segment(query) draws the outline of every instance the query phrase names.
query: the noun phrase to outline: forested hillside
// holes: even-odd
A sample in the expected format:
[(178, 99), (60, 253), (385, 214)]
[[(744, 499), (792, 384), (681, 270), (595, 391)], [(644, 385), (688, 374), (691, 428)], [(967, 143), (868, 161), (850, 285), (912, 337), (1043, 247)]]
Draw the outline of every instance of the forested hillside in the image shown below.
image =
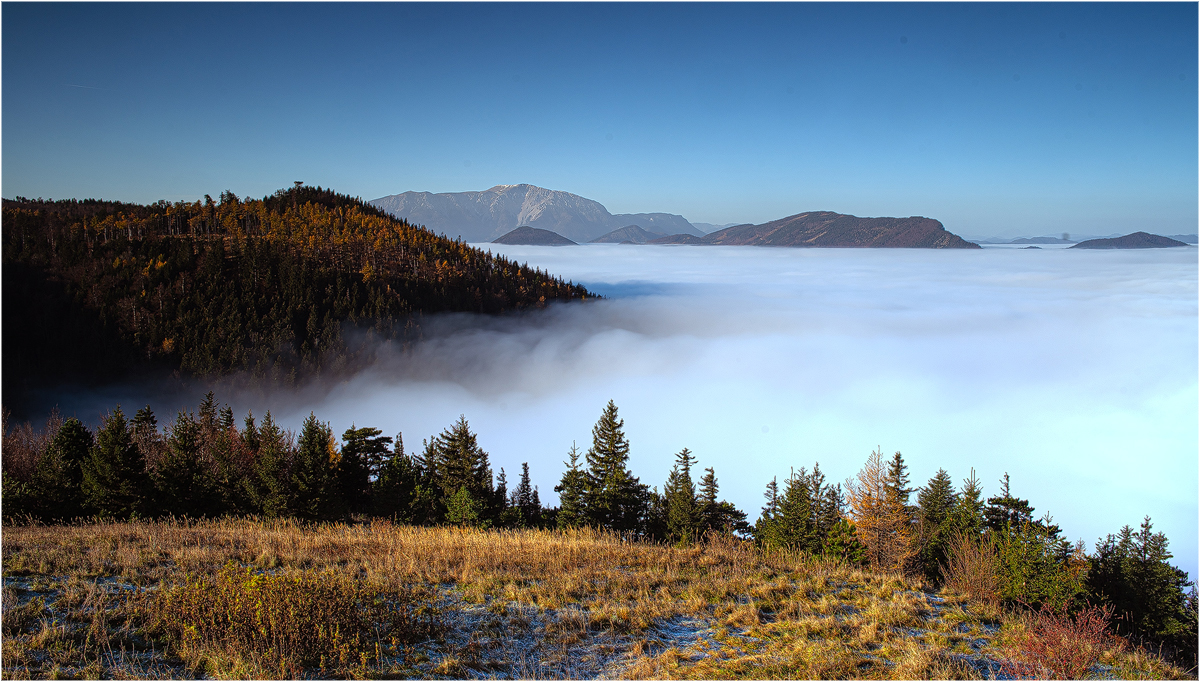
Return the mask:
[(590, 296), (586, 289), (393, 218), (361, 200), (301, 185), (259, 200), (243, 200), (226, 191), (217, 200), (139, 205), (91, 200), (42, 201), (20, 198), (3, 201), (4, 377), (5, 403), (11, 408), (34, 382), (120, 377), (137, 367), (153, 362), (192, 375), (211, 376), (239, 370), (290, 381), (299, 373), (336, 368), (348, 361), (343, 322), (369, 328), (388, 338), (412, 338), (418, 314), (444, 312), (499, 313)]

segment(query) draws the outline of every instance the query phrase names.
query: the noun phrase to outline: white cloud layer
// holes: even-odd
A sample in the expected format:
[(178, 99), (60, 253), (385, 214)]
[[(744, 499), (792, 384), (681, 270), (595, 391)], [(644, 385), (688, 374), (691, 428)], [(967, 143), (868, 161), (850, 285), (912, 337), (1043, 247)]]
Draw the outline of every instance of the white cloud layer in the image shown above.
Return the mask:
[(631, 467), (644, 482), (662, 486), (676, 451), (690, 447), (703, 467), (714, 466), (724, 496), (756, 518), (766, 482), (817, 460), (833, 482), (855, 474), (873, 447), (904, 453), (915, 486), (924, 484), (941, 466), (959, 482), (974, 468), (989, 495), (998, 494), (998, 479), (1008, 471), (1015, 495), (1030, 499), (1038, 514), (1049, 511), (1070, 538), (1088, 542), (1148, 516), (1169, 536), (1178, 565), (1196, 576), (1198, 499), (1197, 256), (1195, 249), (1108, 251), (987, 249), (976, 251), (774, 249), (745, 247), (640, 247), (599, 245), (574, 247), (501, 247), (506, 255), (586, 285), (607, 299), (497, 320), (451, 315), (432, 322), (425, 339), (408, 355), (384, 347), (376, 365), (317, 397), (293, 398), (282, 411), (284, 395), (230, 400), (239, 411), (272, 409), (284, 424), (296, 428), (311, 409), (339, 433), (354, 422), (404, 434), (408, 451), (464, 413), (494, 462), (513, 477), (524, 460), (548, 503), (573, 440), (586, 450), (592, 426), (610, 397), (619, 406), (631, 444)]

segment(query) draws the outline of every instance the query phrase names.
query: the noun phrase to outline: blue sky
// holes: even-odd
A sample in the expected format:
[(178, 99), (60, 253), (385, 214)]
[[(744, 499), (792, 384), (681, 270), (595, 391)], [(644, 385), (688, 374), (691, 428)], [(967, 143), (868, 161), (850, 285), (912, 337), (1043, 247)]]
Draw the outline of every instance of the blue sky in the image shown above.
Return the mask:
[(832, 210), (860, 215), (928, 215), (963, 235), (1197, 231), (1197, 4), (1147, 4), (362, 4), (3, 4), (3, 196), (104, 198), (140, 201), (192, 199), (226, 190), (259, 197), (300, 179), (368, 199), (408, 190), (463, 191), (522, 181), (581, 194), (619, 212), (667, 211), (702, 222), (761, 222), (806, 210)]

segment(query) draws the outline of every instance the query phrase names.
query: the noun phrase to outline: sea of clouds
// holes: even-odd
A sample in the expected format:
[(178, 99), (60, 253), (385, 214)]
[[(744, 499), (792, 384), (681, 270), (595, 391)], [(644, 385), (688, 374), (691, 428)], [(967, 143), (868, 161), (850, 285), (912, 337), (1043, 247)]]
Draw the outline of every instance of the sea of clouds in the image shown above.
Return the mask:
[[(642, 481), (661, 487), (676, 453), (685, 446), (716, 472), (724, 497), (757, 518), (766, 482), (817, 462), (832, 482), (855, 475), (873, 448), (903, 453), (916, 488), (943, 467), (959, 482), (974, 469), (989, 496), (999, 494), (999, 479), (1008, 472), (1014, 495), (1030, 499), (1038, 516), (1049, 511), (1071, 540), (1094, 541), (1148, 515), (1169, 538), (1179, 566), (1196, 576), (1198, 497), (1197, 251), (1190, 248), (1131, 251), (988, 249), (959, 251), (597, 245), (557, 247), (479, 245), (585, 285), (606, 298), (502, 318), (451, 315), (425, 321), (425, 339), (407, 352), (385, 344), (370, 369), (304, 397), (217, 395), (240, 412), (271, 410), (284, 425), (296, 429), (311, 410), (339, 433), (353, 424), (402, 433), (409, 452), (465, 414), (497, 471), (504, 466), (511, 484), (525, 461), (545, 503), (557, 500), (553, 492), (572, 442), (587, 450), (591, 428), (609, 399), (616, 401), (631, 445), (631, 468)], [(162, 420), (181, 405), (155, 406)]]

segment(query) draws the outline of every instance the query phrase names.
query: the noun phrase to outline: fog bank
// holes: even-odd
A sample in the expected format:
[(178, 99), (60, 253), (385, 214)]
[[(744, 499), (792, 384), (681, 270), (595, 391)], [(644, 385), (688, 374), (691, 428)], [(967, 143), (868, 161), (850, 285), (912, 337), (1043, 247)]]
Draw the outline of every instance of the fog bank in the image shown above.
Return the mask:
[[(1009, 472), (1015, 496), (1030, 499), (1037, 515), (1049, 511), (1072, 540), (1083, 538), (1090, 550), (1097, 538), (1150, 515), (1157, 530), (1166, 531), (1179, 566), (1197, 575), (1197, 252), (1193, 249), (1110, 251), (985, 249), (980, 251), (873, 250), (593, 245), (573, 247), (499, 247), (504, 255), (584, 284), (607, 299), (504, 318), (453, 315), (426, 321), (426, 338), (407, 354), (384, 344), (373, 367), (319, 394), (284, 396), (217, 395), (240, 412), (272, 410), (282, 423), (296, 429), (310, 410), (340, 433), (354, 423), (402, 433), (409, 452), (464, 413), (497, 471), (504, 466), (512, 482), (526, 460), (544, 503), (557, 500), (553, 491), (572, 441), (587, 449), (591, 428), (609, 398), (617, 402), (631, 445), (631, 467), (643, 482), (662, 487), (676, 451), (688, 446), (704, 467), (715, 467), (722, 494), (756, 519), (766, 482), (817, 460), (832, 482), (854, 475), (874, 447), (904, 453), (915, 488), (944, 467), (958, 483), (974, 468), (989, 496), (999, 494), (998, 478)], [(163, 422), (179, 405), (155, 406)]]

